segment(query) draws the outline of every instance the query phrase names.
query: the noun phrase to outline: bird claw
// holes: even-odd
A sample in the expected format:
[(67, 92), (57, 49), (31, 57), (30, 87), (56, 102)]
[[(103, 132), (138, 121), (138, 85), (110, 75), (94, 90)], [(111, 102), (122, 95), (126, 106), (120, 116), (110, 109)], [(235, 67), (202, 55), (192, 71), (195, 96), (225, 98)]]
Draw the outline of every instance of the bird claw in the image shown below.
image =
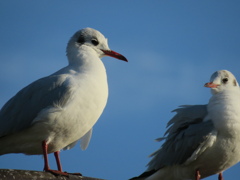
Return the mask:
[(69, 177), (69, 175), (83, 176), (82, 175), (81, 173), (69, 173), (65, 171), (65, 172), (60, 171), (56, 170), (52, 170), (51, 169), (47, 170), (44, 171), (48, 172), (52, 173), (52, 174), (57, 176), (62, 175), (60, 176), (65, 176)]
[(45, 172), (49, 172), (53, 174), (54, 175), (58, 175), (56, 176), (60, 175), (69, 177), (69, 173), (65, 172), (62, 172), (57, 170), (53, 170), (49, 169), (50, 170), (45, 170)]
[(69, 175), (73, 175), (82, 176), (82, 174), (80, 173), (69, 173), (65, 171), (64, 173), (67, 173)]

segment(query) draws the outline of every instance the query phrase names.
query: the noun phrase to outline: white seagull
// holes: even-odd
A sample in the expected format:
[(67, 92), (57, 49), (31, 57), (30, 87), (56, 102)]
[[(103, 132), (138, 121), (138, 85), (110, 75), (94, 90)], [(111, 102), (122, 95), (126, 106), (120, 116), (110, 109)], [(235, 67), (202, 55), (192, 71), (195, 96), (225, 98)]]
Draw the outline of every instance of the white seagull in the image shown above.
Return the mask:
[(211, 77), (210, 82), (205, 84), (205, 87), (211, 88), (212, 96), (207, 105), (182, 106), (182, 107), (173, 111), (178, 113), (167, 123), (168, 128), (165, 134), (167, 137), (159, 138), (158, 141), (165, 140), (160, 149), (155, 152), (151, 155), (153, 157), (148, 165), (148, 169), (141, 176), (132, 179), (141, 180), (198, 180), (215, 174), (219, 174), (219, 180), (223, 180), (222, 172), (240, 161), (240, 90), (236, 79), (232, 73), (226, 70), (221, 70), (214, 73)]
[[(0, 155), (11, 153), (23, 153), (29, 155), (44, 154), (44, 171), (48, 171), (60, 174), (67, 174), (62, 171), (59, 155), (60, 149), (70, 149), (81, 139), (81, 149), (86, 149), (90, 140), (93, 126), (99, 118), (103, 111), (107, 102), (108, 94), (108, 85), (105, 67), (100, 59), (105, 56), (109, 56), (128, 62), (125, 57), (109, 49), (107, 39), (97, 30), (90, 28), (86, 28), (76, 32), (69, 41), (66, 49), (69, 65), (46, 77), (42, 78), (32, 83), (21, 90), (6, 103), (0, 111)], [(57, 162), (58, 170), (51, 170), (48, 164), (48, 153), (54, 153)]]

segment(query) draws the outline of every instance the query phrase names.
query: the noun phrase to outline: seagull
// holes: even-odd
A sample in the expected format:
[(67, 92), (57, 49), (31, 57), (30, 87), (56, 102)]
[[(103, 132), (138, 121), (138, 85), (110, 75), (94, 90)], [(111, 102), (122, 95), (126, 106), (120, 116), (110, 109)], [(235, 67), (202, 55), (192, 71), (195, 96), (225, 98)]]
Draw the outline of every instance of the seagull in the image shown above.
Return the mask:
[(148, 165), (148, 169), (141, 175), (131, 179), (138, 180), (198, 180), (218, 173), (218, 179), (223, 180), (222, 172), (240, 161), (240, 91), (238, 83), (236, 79), (232, 73), (226, 70), (218, 70), (211, 77), (210, 82), (205, 84), (205, 87), (211, 88), (212, 96), (207, 105), (185, 105), (173, 111), (177, 113), (168, 123), (167, 126), (168, 128), (164, 137), (157, 139), (159, 141), (165, 140), (160, 149), (159, 149), (151, 155), (152, 158)]
[[(106, 105), (108, 96), (108, 87), (106, 70), (100, 58), (107, 56), (113, 57), (127, 62), (128, 60), (122, 55), (109, 49), (108, 40), (97, 30), (90, 28), (85, 28), (76, 32), (70, 39), (67, 45), (66, 54), (69, 62), (67, 66), (48, 76), (35, 81), (22, 89), (3, 106), (0, 111), (0, 155), (12, 153), (23, 153), (29, 155), (38, 155), (43, 154), (44, 160), (44, 171), (65, 175), (68, 174), (62, 171), (59, 152), (63, 149), (72, 149), (80, 139), (81, 145), (81, 149), (85, 150), (89, 143), (92, 133), (92, 128), (102, 113)], [(48, 157), (48, 153), (54, 153), (58, 170), (53, 170), (49, 168)]]

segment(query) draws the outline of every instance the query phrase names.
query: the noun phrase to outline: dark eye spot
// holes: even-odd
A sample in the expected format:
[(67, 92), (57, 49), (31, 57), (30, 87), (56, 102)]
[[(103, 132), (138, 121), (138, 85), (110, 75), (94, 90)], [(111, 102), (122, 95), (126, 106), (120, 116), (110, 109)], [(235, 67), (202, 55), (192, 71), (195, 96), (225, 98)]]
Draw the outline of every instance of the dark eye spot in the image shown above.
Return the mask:
[(97, 46), (99, 43), (97, 39), (92, 39), (91, 41), (93, 45)]
[(223, 78), (222, 81), (224, 84), (228, 82), (228, 78)]
[(77, 41), (78, 43), (83, 44), (85, 41), (84, 37), (82, 36), (80, 36)]

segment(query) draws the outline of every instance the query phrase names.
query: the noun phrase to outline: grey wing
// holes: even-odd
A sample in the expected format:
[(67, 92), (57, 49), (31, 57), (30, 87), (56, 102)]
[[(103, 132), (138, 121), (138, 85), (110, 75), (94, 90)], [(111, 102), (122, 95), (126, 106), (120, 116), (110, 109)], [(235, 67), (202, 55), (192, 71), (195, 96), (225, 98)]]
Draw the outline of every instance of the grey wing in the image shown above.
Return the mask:
[(169, 128), (164, 135), (168, 135), (164, 138), (160, 138), (160, 140), (166, 139), (165, 141), (159, 150), (152, 154), (153, 158), (148, 165), (149, 167), (147, 171), (157, 170), (165, 166), (175, 165), (180, 164), (187, 163), (187, 162), (197, 158), (199, 154), (200, 154), (208, 147), (212, 140), (215, 136), (214, 126), (211, 120), (203, 121), (203, 120), (207, 113), (206, 105), (197, 105), (193, 106), (184, 106), (181, 108), (175, 110), (177, 113), (168, 123)]
[[(167, 127), (168, 127), (170, 128), (166, 131), (165, 135), (169, 133), (170, 134), (175, 132), (182, 127), (185, 127), (186, 124), (193, 123), (201, 122), (203, 118), (207, 115), (207, 105), (183, 105), (179, 108), (172, 111), (178, 113), (168, 122)], [(169, 127), (170, 125), (172, 127)]]
[(65, 104), (69, 96), (70, 92), (66, 82), (65, 81), (67, 77), (58, 75), (52, 75), (47, 77), (40, 79), (30, 84), (21, 90), (14, 96), (4, 105), (0, 111), (0, 137), (22, 130), (31, 126), (32, 122), (41, 110), (49, 106), (52, 106), (56, 104), (61, 105)]

